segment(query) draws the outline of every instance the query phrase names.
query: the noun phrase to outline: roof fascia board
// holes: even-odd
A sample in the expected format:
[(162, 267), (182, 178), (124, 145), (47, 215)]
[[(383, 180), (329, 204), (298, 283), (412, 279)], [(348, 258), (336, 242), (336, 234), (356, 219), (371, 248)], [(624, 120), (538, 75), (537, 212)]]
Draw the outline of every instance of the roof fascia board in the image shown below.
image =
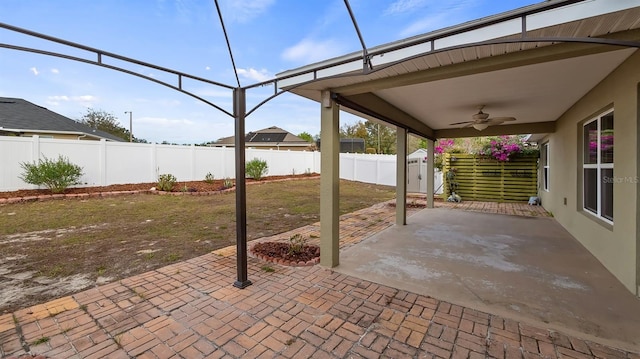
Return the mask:
[(0, 127), (0, 130), (16, 132), (38, 133), (57, 134), (81, 135), (92, 135), (87, 133), (82, 132), (68, 131), (44, 130), (34, 129), (22, 129), (6, 128)]
[[(370, 56), (377, 57), (380, 63), (373, 61), (374, 66), (421, 54), (426, 55), (431, 52), (465, 44), (486, 41), (500, 37), (519, 34), (542, 27), (558, 25), (566, 22), (632, 8), (640, 6), (640, 0), (615, 1), (607, 0), (568, 0), (564, 1), (549, 1), (474, 21), (415, 37), (372, 48), (369, 52)], [(276, 75), (277, 88), (286, 88), (331, 76), (344, 75), (358, 70), (362, 71), (362, 51), (350, 54), (280, 73)], [(529, 17), (533, 17), (533, 23), (529, 24)], [(382, 55), (388, 58), (384, 61)], [(393, 53), (401, 50), (402, 53)]]
[(636, 0), (617, 1), (605, 0), (592, 0), (578, 3), (570, 4), (538, 13), (531, 14), (526, 17), (526, 31), (531, 31), (559, 24), (580, 20), (585, 18), (592, 17), (629, 9), (640, 6), (640, 2)]
[(67, 131), (44, 130), (32, 129), (20, 129), (6, 128), (0, 127), (0, 130), (3, 131), (21, 133), (31, 133), (35, 135), (40, 134), (56, 134), (65, 135), (84, 136), (96, 138), (100, 139), (104, 139), (112, 141), (112, 139), (93, 134), (83, 132)]
[[(617, 49), (613, 47), (605, 45), (570, 43), (566, 43), (510, 53), (499, 56), (483, 58), (475, 61), (459, 63), (442, 67), (432, 68), (391, 77), (362, 82), (332, 89), (332, 91), (348, 96), (353, 94), (369, 92), (433, 81), (488, 72), (553, 61), (601, 53)], [(616, 34), (619, 40), (640, 38), (640, 30), (633, 30), (623, 34)]]
[(472, 127), (449, 129), (435, 130), (434, 134), (436, 138), (451, 138), (472, 137), (485, 136), (508, 135), (526, 134), (547, 133), (555, 133), (556, 123), (557, 122), (552, 121), (548, 122), (541, 122), (520, 124), (491, 126), (481, 132)]
[(409, 131), (426, 138), (435, 139), (434, 134), (434, 130), (405, 112), (401, 110), (374, 94), (370, 93), (365, 93), (347, 97), (342, 96), (338, 94), (334, 94), (334, 99), (341, 105), (352, 109), (396, 126), (408, 129)]

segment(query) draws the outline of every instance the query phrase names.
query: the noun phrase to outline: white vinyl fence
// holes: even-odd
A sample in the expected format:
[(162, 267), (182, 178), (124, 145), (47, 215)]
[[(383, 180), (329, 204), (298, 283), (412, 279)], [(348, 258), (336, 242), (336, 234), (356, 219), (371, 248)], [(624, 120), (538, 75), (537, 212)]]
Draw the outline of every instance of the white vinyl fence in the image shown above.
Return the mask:
[[(115, 184), (156, 182), (159, 174), (173, 174), (180, 181), (203, 180), (208, 172), (218, 179), (235, 177), (235, 159), (234, 148), (223, 148), (130, 143), (120, 142), (67, 140), (35, 137), (14, 137), (0, 136), (0, 191), (7, 191), (38, 188), (24, 182), (19, 178), (23, 171), (20, 164), (26, 162), (36, 162), (42, 158), (56, 159), (61, 155), (68, 158), (70, 162), (82, 167), (84, 174), (81, 180), (84, 186), (99, 186)], [(396, 155), (340, 154), (340, 177), (344, 179), (384, 185), (395, 186)], [(320, 152), (263, 150), (246, 149), (246, 161), (258, 158), (268, 162), (269, 175), (284, 175), (309, 173), (320, 173)]]

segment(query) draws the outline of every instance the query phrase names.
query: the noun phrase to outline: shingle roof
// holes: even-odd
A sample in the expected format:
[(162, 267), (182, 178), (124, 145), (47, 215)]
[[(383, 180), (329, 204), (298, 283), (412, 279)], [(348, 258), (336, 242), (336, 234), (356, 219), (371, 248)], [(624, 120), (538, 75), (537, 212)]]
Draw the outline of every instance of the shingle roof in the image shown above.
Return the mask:
[(76, 134), (81, 135), (85, 134), (89, 136), (116, 141), (123, 141), (123, 139), (105, 132), (90, 127), (27, 101), (23, 99), (0, 97), (0, 129), (13, 132), (37, 132), (48, 133), (46, 132)]
[[(261, 144), (298, 145), (308, 146), (310, 143), (303, 139), (281, 128), (274, 126), (249, 133), (245, 136), (245, 141), (247, 145), (260, 143)], [(215, 143), (218, 145), (222, 144), (229, 145), (233, 145), (235, 144), (234, 140), (235, 136), (228, 137), (222, 138)]]

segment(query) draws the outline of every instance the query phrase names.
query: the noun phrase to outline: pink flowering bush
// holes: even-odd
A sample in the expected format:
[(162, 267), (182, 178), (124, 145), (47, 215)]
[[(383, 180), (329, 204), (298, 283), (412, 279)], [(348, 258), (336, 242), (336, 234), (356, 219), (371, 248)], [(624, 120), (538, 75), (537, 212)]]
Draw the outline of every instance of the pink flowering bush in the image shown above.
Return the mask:
[(434, 147), (434, 150), (435, 154), (442, 154), (446, 152), (447, 152), (454, 147), (455, 143), (453, 139), (439, 139), (436, 143)]
[(478, 154), (485, 156), (491, 157), (496, 160), (504, 162), (508, 161), (515, 156), (522, 152), (522, 146), (518, 143), (508, 136), (501, 136), (496, 140), (492, 140), (487, 144), (480, 150), (479, 149)]
[(444, 153), (460, 152), (459, 148), (456, 144), (454, 139), (449, 139), (443, 138), (436, 141), (434, 145), (434, 155), (435, 153), (434, 160), (435, 168), (442, 170), (443, 166), (444, 158)]

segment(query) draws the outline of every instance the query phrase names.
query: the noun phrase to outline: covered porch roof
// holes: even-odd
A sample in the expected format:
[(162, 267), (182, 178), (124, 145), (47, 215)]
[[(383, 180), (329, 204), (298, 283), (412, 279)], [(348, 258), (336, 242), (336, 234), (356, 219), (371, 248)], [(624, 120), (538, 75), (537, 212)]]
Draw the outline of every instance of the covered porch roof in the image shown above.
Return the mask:
[[(427, 151), (434, 152), (434, 139), (512, 134), (536, 134), (540, 137), (555, 132), (558, 119), (640, 48), (640, 0), (617, 1), (603, 0), (551, 0), (505, 13), (369, 49), (363, 47), (362, 51), (277, 74), (276, 82), (277, 87), (320, 103), (321, 130), (323, 142), (331, 144), (321, 152), (321, 265), (332, 267), (339, 266), (338, 200), (339, 196), (338, 139), (339, 109), (371, 120), (384, 122), (397, 127), (397, 158), (405, 158), (407, 148), (407, 132), (427, 138)], [(406, 161), (396, 161), (396, 225), (406, 225)], [(480, 108), (492, 117), (514, 118), (491, 126), (480, 131), (468, 125)], [(433, 156), (428, 156), (427, 207), (433, 207)]]
[[(384, 45), (277, 74), (278, 87), (321, 103), (321, 92), (329, 90), (341, 109), (369, 119), (383, 121), (429, 139), (489, 135), (532, 133), (540, 134), (554, 132), (555, 120), (634, 52), (640, 44), (640, 1), (562, 0), (546, 2), (419, 36)], [(479, 106), (485, 106), (483, 111), (494, 117), (513, 117), (517, 120), (488, 128), (480, 132), (473, 128), (451, 124), (471, 120)]]

